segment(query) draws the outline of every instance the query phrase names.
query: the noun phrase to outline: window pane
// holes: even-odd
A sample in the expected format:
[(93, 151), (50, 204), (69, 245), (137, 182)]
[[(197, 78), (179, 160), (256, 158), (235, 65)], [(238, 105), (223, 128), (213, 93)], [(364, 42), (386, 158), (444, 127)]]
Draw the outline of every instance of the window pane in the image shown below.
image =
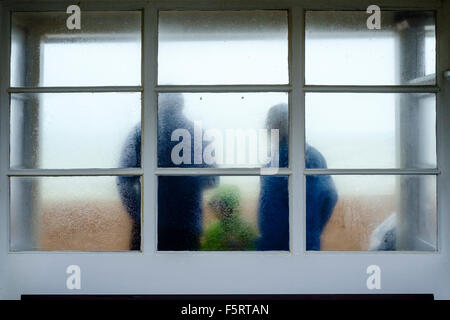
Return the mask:
[[(381, 29), (369, 30), (366, 23), (370, 15), (363, 11), (310, 11), (306, 13), (305, 79), (307, 84), (324, 85), (397, 85), (420, 84), (435, 84), (435, 20), (433, 12), (421, 11), (389, 11), (381, 10)], [(426, 79), (420, 79), (425, 76), (430, 76)]]
[(139, 177), (11, 177), (11, 220), (10, 245), (12, 251), (49, 250), (106, 251), (129, 250), (134, 232), (140, 235), (140, 220), (135, 225), (127, 209), (131, 207), (140, 209), (140, 193), (133, 197), (129, 197), (122, 203), (121, 196), (132, 190), (129, 186), (136, 185), (140, 188)]
[[(306, 140), (308, 144), (322, 154), (329, 168), (436, 168), (436, 101), (434, 94), (417, 94), (407, 93), (403, 94), (365, 93), (307, 93), (306, 98)], [(307, 156), (306, 167), (311, 168), (327, 167), (321, 162), (309, 161)]]
[(288, 83), (288, 38), (287, 11), (164, 11), (159, 13), (159, 39), (158, 84), (281, 84)]
[[(11, 168), (48, 168), (52, 169), (75, 168), (99, 168), (140, 167), (140, 147), (136, 149), (133, 138), (136, 132), (140, 133), (141, 111), (141, 97), (139, 93), (42, 93), (38, 94), (12, 94), (11, 99)], [(131, 157), (135, 162), (128, 161)]]
[[(437, 242), (436, 183), (436, 176), (391, 176), (387, 175), (367, 176), (352, 175), (318, 176), (307, 176), (307, 250), (380, 250), (421, 251), (435, 251)], [(327, 185), (327, 192), (317, 192), (317, 187), (322, 189)]]
[(158, 182), (158, 250), (164, 251), (197, 250), (207, 251), (246, 250), (289, 250), (289, 216), (288, 193), (288, 178), (275, 176), (253, 177), (225, 176), (216, 177), (212, 176), (160, 176)]
[(159, 95), (158, 120), (158, 163), (160, 167), (288, 167), (288, 95), (284, 93), (168, 93)]
[(11, 85), (16, 87), (29, 86), (97, 86), (120, 85), (141, 85), (141, 12), (93, 12), (81, 11), (81, 30), (67, 30), (66, 21), (69, 15), (64, 12), (15, 12), (12, 16)]

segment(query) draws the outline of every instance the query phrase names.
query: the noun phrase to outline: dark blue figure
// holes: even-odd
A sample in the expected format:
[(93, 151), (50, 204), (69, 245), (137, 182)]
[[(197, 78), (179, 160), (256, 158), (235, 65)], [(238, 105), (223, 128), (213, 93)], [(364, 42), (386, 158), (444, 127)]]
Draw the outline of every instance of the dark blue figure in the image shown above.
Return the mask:
[[(216, 178), (200, 176), (196, 177), (186, 176), (171, 177), (167, 176), (160, 176), (158, 180), (158, 250), (168, 250), (172, 251), (183, 250), (199, 250), (199, 240), (202, 230), (202, 196), (204, 188), (215, 185)], [(188, 167), (193, 168), (208, 167), (204, 164), (184, 164), (176, 165), (172, 162), (171, 153), (173, 148), (180, 141), (171, 141), (172, 132), (177, 129), (186, 129), (190, 134), (192, 139), (194, 138), (193, 125), (183, 114), (184, 101), (182, 95), (177, 93), (159, 94), (158, 113), (158, 167)], [(119, 177), (118, 182), (119, 190), (124, 204), (135, 223), (133, 231), (132, 250), (140, 250), (140, 220), (140, 189), (139, 178)], [(121, 167), (140, 167), (141, 132), (137, 129), (131, 136), (124, 150), (121, 163)], [(192, 147), (190, 156), (193, 162), (194, 147)]]
[[(141, 191), (140, 176), (131, 177), (121, 176), (117, 178), (117, 183), (122, 202), (133, 221), (131, 250), (140, 250), (141, 236), (140, 237), (141, 229)], [(141, 131), (140, 126), (137, 126), (130, 135), (127, 140), (126, 146), (122, 152), (122, 156), (120, 160), (120, 167), (125, 168), (130, 167), (135, 168), (141, 166)]]
[[(333, 211), (338, 199), (338, 197), (334, 183), (329, 175), (308, 175), (306, 178), (306, 250), (321, 250), (321, 235)], [(305, 157), (305, 162), (306, 168), (323, 169), (327, 168), (326, 161), (320, 152), (314, 148), (306, 144)]]
[[(272, 176), (262, 176), (260, 179), (259, 214), (258, 219), (259, 229), (261, 236), (258, 242), (258, 250), (289, 250), (289, 208), (288, 181), (288, 177)], [(279, 163), (279, 168), (288, 167), (288, 139), (289, 135), (287, 126), (288, 120), (288, 104), (279, 104), (272, 107), (269, 111), (266, 122), (266, 129), (279, 129)], [(271, 166), (270, 162), (267, 167)]]
[[(259, 250), (289, 250), (289, 212), (288, 181), (287, 177), (263, 176), (261, 180), (261, 189), (259, 203), (259, 227), (261, 235), (258, 246)], [(332, 213), (337, 200), (337, 193), (333, 182), (330, 176), (306, 176), (306, 250), (320, 250), (320, 236)], [(270, 109), (266, 123), (266, 129), (279, 129), (280, 144), (279, 161), (279, 167), (288, 167), (288, 129), (286, 125), (288, 121), (288, 106), (284, 104), (279, 104)], [(313, 147), (306, 145), (305, 156), (306, 168), (326, 168), (326, 162), (322, 155)]]

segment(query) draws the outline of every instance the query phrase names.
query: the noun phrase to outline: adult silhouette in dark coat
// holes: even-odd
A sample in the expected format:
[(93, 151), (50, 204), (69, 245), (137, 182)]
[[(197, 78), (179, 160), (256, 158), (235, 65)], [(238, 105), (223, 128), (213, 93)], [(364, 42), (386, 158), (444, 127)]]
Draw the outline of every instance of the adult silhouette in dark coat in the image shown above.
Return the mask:
[[(258, 246), (259, 250), (289, 250), (289, 210), (288, 177), (266, 176), (261, 176), (261, 189), (259, 201), (259, 227), (261, 235)], [(320, 250), (320, 236), (332, 213), (337, 200), (337, 193), (333, 182), (330, 176), (306, 176), (306, 250)], [(288, 161), (288, 108), (287, 104), (279, 104), (272, 107), (269, 111), (266, 123), (266, 129), (279, 129), (279, 167), (288, 167)], [(306, 168), (326, 168), (326, 162), (323, 156), (314, 148), (307, 144), (305, 152)]]
[[(117, 185), (121, 199), (128, 213), (131, 217), (133, 222), (132, 233), (131, 250), (140, 250), (141, 240), (141, 186), (140, 177), (136, 176), (132, 177), (124, 176), (117, 177)], [(125, 168), (131, 167), (134, 168), (141, 166), (141, 130), (140, 126), (136, 126), (128, 138), (125, 147), (124, 147), (120, 161), (120, 167)]]
[[(183, 250), (198, 250), (200, 244), (199, 240), (202, 230), (202, 196), (204, 188), (215, 185), (216, 177), (195, 176), (159, 176), (158, 181), (158, 250), (168, 250), (172, 251)], [(207, 167), (207, 165), (203, 164), (174, 164), (171, 158), (172, 148), (180, 142), (171, 140), (172, 132), (177, 129), (186, 129), (193, 140), (194, 136), (193, 123), (186, 118), (183, 113), (184, 102), (181, 93), (166, 93), (159, 95), (158, 120), (158, 167), (188, 167), (192, 168)], [(119, 191), (123, 202), (134, 222), (132, 246), (132, 250), (139, 250), (141, 241), (140, 236), (141, 223), (140, 192), (139, 178), (119, 177), (118, 182)], [(141, 130), (137, 128), (131, 135), (124, 150), (121, 162), (121, 167), (140, 167)], [(191, 148), (191, 158), (193, 163), (194, 148)]]
[[(306, 250), (321, 250), (321, 234), (333, 212), (333, 211), (338, 199), (337, 191), (331, 177), (327, 175), (308, 175), (306, 178)], [(319, 151), (307, 144), (305, 152), (305, 162), (306, 168), (323, 169), (328, 168), (325, 159)]]

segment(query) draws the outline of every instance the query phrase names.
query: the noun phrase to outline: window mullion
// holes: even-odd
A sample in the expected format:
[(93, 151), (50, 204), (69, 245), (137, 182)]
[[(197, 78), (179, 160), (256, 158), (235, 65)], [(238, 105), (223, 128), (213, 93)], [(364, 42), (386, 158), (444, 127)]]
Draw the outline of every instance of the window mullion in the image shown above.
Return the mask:
[(158, 92), (163, 93), (170, 92), (168, 93), (175, 92), (190, 93), (197, 92), (206, 93), (223, 92), (227, 93), (232, 92), (288, 92), (293, 88), (287, 84), (285, 85), (172, 85), (158, 86), (154, 89)]
[[(215, 175), (232, 176), (259, 176), (264, 174), (260, 168), (180, 168), (159, 168), (155, 170), (156, 175), (171, 176), (196, 175), (195, 176)], [(292, 171), (288, 168), (278, 168), (276, 173), (270, 175), (281, 176), (290, 175)]]
[(72, 86), (70, 87), (11, 87), (7, 89), (8, 93), (98, 93), (98, 92), (102, 93), (106, 92), (108, 93), (123, 92), (143, 92), (143, 86)]
[(0, 287), (0, 299), (7, 298), (8, 288), (5, 284), (7, 283), (6, 270), (8, 265), (9, 237), (9, 192), (7, 172), (9, 165), (9, 100), (9, 95), (5, 93), (8, 86), (10, 78), (9, 63), (10, 59), (9, 55), (10, 49), (10, 12), (0, 4), (0, 45), (4, 49), (0, 51), (0, 88), (1, 92), (0, 97), (0, 213), (0, 251), (0, 281), (2, 284)]
[(305, 159), (304, 155), (305, 145), (305, 136), (304, 125), (305, 121), (304, 104), (304, 93), (303, 89), (304, 85), (304, 9), (300, 7), (295, 7), (290, 10), (289, 30), (290, 56), (290, 82), (292, 86), (290, 97), (290, 159), (289, 163), (292, 170), (289, 184), (290, 214), (290, 229), (291, 253), (298, 254), (304, 250), (305, 226), (305, 202), (304, 200), (305, 190), (303, 174)]
[(305, 169), (305, 175), (436, 175), (440, 174), (440, 170), (436, 169)]
[(448, 197), (450, 186), (450, 172), (449, 168), (450, 154), (450, 145), (448, 142), (450, 139), (450, 132), (448, 124), (450, 123), (450, 107), (448, 101), (450, 101), (450, 79), (444, 76), (450, 65), (450, 61), (448, 53), (450, 49), (450, 20), (447, 18), (450, 13), (450, 4), (447, 0), (442, 8), (437, 11), (436, 37), (436, 80), (441, 89), (436, 98), (436, 114), (437, 150), (437, 166), (442, 172), (437, 180), (438, 218), (437, 229), (438, 237), (438, 250), (449, 257), (449, 245), (450, 233), (448, 228), (450, 220), (449, 210), (450, 206), (450, 198)]
[(439, 87), (435, 85), (416, 86), (406, 85), (382, 86), (376, 86), (354, 85), (304, 85), (304, 92), (335, 93), (399, 93), (435, 93), (439, 91)]
[(143, 170), (139, 168), (119, 168), (115, 169), (11, 169), (7, 171), (7, 176), (137, 176), (143, 174)]
[(141, 234), (141, 250), (146, 254), (152, 254), (156, 253), (157, 243), (157, 178), (154, 174), (157, 167), (157, 112), (158, 108), (157, 103), (157, 94), (154, 89), (157, 84), (158, 27), (158, 9), (148, 6), (144, 9), (143, 30), (143, 42), (142, 65), (144, 92), (143, 96), (142, 131), (142, 165), (143, 171), (142, 196), (143, 198), (141, 212), (142, 225)]

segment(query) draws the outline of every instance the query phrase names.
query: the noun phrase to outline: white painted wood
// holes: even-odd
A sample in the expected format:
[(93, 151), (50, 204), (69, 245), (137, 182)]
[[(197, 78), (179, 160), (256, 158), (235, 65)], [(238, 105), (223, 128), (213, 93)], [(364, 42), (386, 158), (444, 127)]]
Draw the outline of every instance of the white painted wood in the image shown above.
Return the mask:
[(450, 81), (444, 78), (444, 71), (450, 69), (450, 59), (449, 55), (450, 49), (450, 1), (443, 1), (443, 8), (437, 12), (437, 31), (436, 29), (437, 41), (437, 82), (441, 90), (437, 95), (437, 163), (441, 173), (438, 177), (437, 181), (438, 191), (438, 248), (440, 255), (440, 259), (435, 277), (442, 280), (437, 282), (437, 286), (436, 291), (440, 291), (437, 298), (450, 299), (450, 275), (443, 270), (450, 270), (450, 174), (450, 94)]
[(428, 92), (432, 93), (439, 92), (439, 87), (433, 85), (427, 86), (363, 86), (338, 86), (328, 85), (324, 86), (308, 85), (304, 87), (304, 92), (336, 92), (359, 93), (421, 93), (423, 92), (428, 93)]
[(112, 92), (142, 92), (143, 88), (139, 86), (97, 86), (95, 87), (12, 87), (7, 89), (8, 93), (81, 93)]
[(9, 197), (8, 178), (6, 172), (8, 167), (9, 159), (9, 98), (4, 89), (9, 85), (9, 70), (8, 66), (9, 40), (9, 18), (8, 11), (4, 9), (2, 3), (0, 3), (0, 42), (3, 50), (0, 50), (0, 299), (4, 299), (7, 295), (8, 287), (7, 283), (8, 275), (7, 277), (8, 268), (7, 253), (9, 249), (8, 241), (9, 237), (8, 218), (8, 202)]
[(132, 176), (141, 175), (145, 172), (139, 168), (119, 168), (117, 169), (19, 169), (11, 169), (7, 170), (7, 176), (71, 176)]
[(308, 175), (436, 175), (440, 174), (440, 170), (436, 169), (305, 169), (305, 174)]
[[(41, 1), (4, 1), (8, 9), (1, 16), (0, 81), (0, 296), (17, 299), (24, 293), (70, 293), (65, 288), (65, 268), (71, 264), (78, 264), (83, 269), (82, 290), (77, 294), (115, 293), (119, 294), (214, 293), (374, 293), (366, 288), (366, 267), (371, 264), (378, 264), (382, 271), (382, 289), (377, 293), (434, 293), (437, 298), (450, 298), (450, 199), (449, 195), (450, 185), (450, 131), (448, 127), (450, 120), (450, 84), (444, 77), (444, 71), (450, 68), (448, 53), (450, 49), (450, 1), (428, 0), (378, 0), (377, 4), (383, 8), (438, 9), (438, 62), (436, 86), (406, 87), (304, 87), (303, 9), (365, 9), (373, 1), (357, 0), (285, 0), (273, 1), (227, 0), (204, 0), (122, 1), (108, 0), (82, 1), (81, 10), (128, 10), (145, 9), (144, 20), (143, 115), (143, 169), (136, 169), (132, 174), (143, 175), (143, 209), (144, 215), (143, 253), (117, 252), (36, 252), (8, 253), (9, 230), (8, 226), (9, 200), (8, 175), (37, 174), (86, 174), (90, 175), (125, 174), (121, 169), (102, 170), (92, 169), (80, 171), (21, 171), (9, 170), (9, 99), (7, 93), (9, 85), (9, 9), (22, 10), (64, 10), (72, 1), (51, 0)], [(290, 9), (290, 86), (239, 87), (190, 87), (189, 90), (249, 90), (262, 91), (273, 89), (290, 91), (291, 130), (290, 169), (281, 169), (290, 179), (291, 253), (269, 252), (181, 252), (156, 253), (157, 174), (181, 174), (173, 169), (156, 169), (156, 92), (187, 89), (179, 87), (157, 87), (157, 22), (156, 17), (158, 9), (214, 9)], [(434, 253), (412, 252), (304, 252), (305, 244), (304, 235), (305, 227), (304, 174), (326, 174), (304, 169), (304, 92), (341, 92), (437, 92), (438, 169), (428, 170), (327, 171), (326, 173), (391, 174), (438, 174), (439, 252)], [(258, 169), (226, 170), (214, 174), (238, 173), (255, 174)], [(64, 88), (69, 91), (81, 88)]]
[(305, 166), (304, 149), (305, 151), (305, 133), (304, 129), (305, 117), (305, 98), (303, 90), (304, 82), (304, 27), (304, 9), (295, 7), (290, 10), (289, 28), (290, 30), (290, 79), (293, 89), (290, 95), (290, 159), (289, 164), (292, 169), (289, 186), (290, 198), (290, 247), (292, 253), (299, 256), (299, 259), (304, 259), (301, 253), (305, 250), (306, 246), (305, 231), (306, 227), (305, 193), (305, 187), (303, 174)]
[(288, 92), (292, 89), (290, 85), (175, 85), (171, 86), (165, 85), (167, 86), (157, 86), (155, 89), (156, 91), (161, 93), (166, 92), (204, 92), (208, 93), (209, 92)]
[(154, 90), (157, 83), (157, 72), (158, 36), (157, 29), (158, 27), (157, 14), (156, 8), (146, 7), (144, 14), (143, 41), (144, 58), (143, 63), (144, 103), (143, 118), (143, 131), (142, 140), (143, 146), (142, 161), (144, 172), (142, 188), (143, 192), (143, 199), (141, 212), (143, 221), (142, 222), (143, 229), (141, 233), (142, 244), (142, 248), (145, 255), (155, 255), (157, 244), (157, 178), (154, 173), (157, 166), (157, 114), (158, 108), (157, 103), (157, 94)]
[[(261, 175), (261, 168), (157, 168), (155, 172), (156, 175), (165, 176), (199, 175), (203, 176), (210, 175), (240, 176), (257, 176)], [(292, 171), (288, 168), (279, 168), (275, 174), (272, 175), (277, 176), (281, 176), (290, 175)]]

